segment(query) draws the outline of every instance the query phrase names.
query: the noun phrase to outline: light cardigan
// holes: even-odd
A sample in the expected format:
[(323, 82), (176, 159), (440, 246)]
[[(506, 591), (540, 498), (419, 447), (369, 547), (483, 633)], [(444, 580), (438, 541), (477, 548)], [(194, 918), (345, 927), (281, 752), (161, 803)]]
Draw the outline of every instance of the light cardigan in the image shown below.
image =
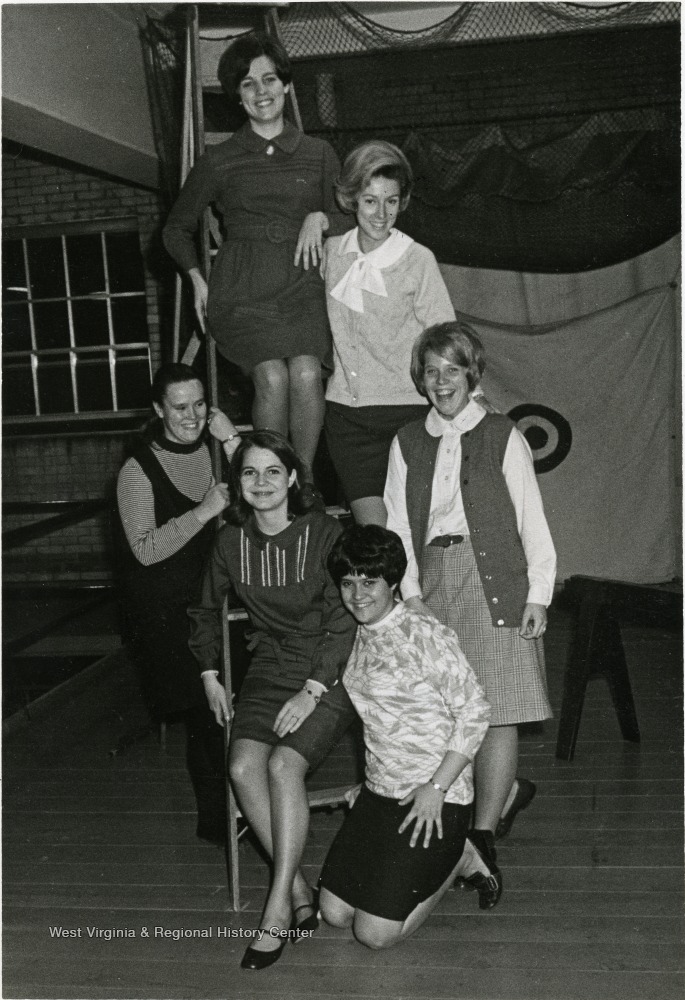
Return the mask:
[[(504, 456), (502, 471), (516, 513), (517, 525), (527, 562), (529, 587), (527, 602), (549, 606), (552, 598), (556, 571), (556, 555), (544, 512), (529, 447), (523, 435), (513, 427)], [(445, 420), (432, 408), (424, 422), (428, 433), (435, 437), (441, 437), (432, 485), (431, 507), (425, 541), (426, 545), (433, 537), (448, 534), (469, 534), (462, 498), (460, 480), (461, 458), (461, 435), (476, 426), (486, 415), (486, 411), (473, 399), (453, 420)], [(404, 600), (422, 595), (418, 565), (413, 545), (406, 504), (406, 466), (397, 437), (391, 447), (384, 499), (388, 514), (387, 527), (401, 536), (408, 559), (408, 566), (401, 585)]]
[[(325, 273), (327, 307), (334, 348), (334, 371), (328, 382), (326, 397), (329, 401), (352, 407), (387, 405), (425, 404), (425, 399), (416, 390), (410, 376), (411, 349), (418, 335), (430, 325), (455, 320), (454, 310), (434, 256), (427, 248), (407, 238), (407, 250), (387, 268), (382, 265), (382, 247), (368, 255), (361, 254), (356, 228), (341, 237), (331, 237), (326, 241), (327, 257)], [(360, 257), (380, 258), (379, 267), (387, 296), (362, 290), (363, 312), (356, 311), (330, 295)], [(404, 235), (392, 230), (393, 240)]]

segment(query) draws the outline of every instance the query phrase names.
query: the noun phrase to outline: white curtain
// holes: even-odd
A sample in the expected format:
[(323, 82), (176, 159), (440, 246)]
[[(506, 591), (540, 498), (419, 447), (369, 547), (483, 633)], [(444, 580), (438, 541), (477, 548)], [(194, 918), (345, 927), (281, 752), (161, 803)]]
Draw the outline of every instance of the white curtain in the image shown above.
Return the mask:
[[(576, 573), (632, 582), (658, 582), (682, 573), (680, 523), (681, 495), (680, 237), (627, 262), (595, 271), (571, 274), (525, 274), (440, 265), (457, 313), (473, 325), (485, 344), (488, 361), (483, 384), (487, 394), (503, 413), (518, 408), (513, 415), (532, 445), (540, 484), (559, 555), (559, 580)], [(563, 424), (574, 440), (568, 456), (551, 469), (544, 466), (559, 444), (558, 431)]]

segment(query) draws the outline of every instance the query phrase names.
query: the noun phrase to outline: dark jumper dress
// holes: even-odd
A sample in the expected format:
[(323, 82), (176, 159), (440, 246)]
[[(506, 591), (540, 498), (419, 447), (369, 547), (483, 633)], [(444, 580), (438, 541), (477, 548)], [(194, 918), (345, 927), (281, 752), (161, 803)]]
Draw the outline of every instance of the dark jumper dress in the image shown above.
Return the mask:
[[(190, 630), (187, 607), (196, 596), (204, 565), (215, 534), (213, 523), (208, 523), (179, 550), (160, 562), (145, 566), (134, 557), (119, 520), (119, 583), (122, 608), (125, 614), (126, 638), (133, 648), (139, 668), (143, 690), (151, 714), (156, 718), (182, 717), (186, 730), (186, 762), (196, 798), (198, 813), (197, 835), (218, 843), (224, 839), (226, 830), (225, 759), (223, 732), (209, 709), (203, 685), (188, 645)], [(155, 520), (157, 528), (192, 509), (197, 503), (178, 490), (158, 461), (150, 447), (142, 441), (132, 448), (131, 457), (135, 459), (150, 482), (154, 499)]]

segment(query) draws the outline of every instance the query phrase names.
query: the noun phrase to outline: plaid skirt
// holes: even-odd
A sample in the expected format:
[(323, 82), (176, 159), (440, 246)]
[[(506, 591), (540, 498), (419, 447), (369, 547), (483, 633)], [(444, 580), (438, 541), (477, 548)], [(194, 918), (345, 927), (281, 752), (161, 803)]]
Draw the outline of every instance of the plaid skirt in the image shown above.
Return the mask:
[(422, 573), (423, 600), (440, 621), (456, 631), (463, 651), (492, 707), (491, 725), (495, 726), (542, 720), (553, 716), (547, 693), (543, 639), (527, 640), (520, 637), (517, 628), (493, 627), (489, 606), (484, 593), (470, 539), (466, 537), (462, 543), (445, 548), (429, 546), (424, 550)]

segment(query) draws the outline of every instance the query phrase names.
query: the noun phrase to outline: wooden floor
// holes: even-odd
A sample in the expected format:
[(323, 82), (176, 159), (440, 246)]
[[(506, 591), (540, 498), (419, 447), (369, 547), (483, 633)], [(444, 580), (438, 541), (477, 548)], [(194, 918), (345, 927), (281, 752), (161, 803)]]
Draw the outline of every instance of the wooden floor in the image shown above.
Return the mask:
[[(312, 941), (288, 947), (276, 966), (261, 972), (243, 972), (238, 966), (246, 941), (235, 935), (257, 926), (268, 880), (267, 867), (249, 842), (240, 845), (243, 912), (228, 911), (223, 853), (195, 839), (193, 804), (183, 762), (182, 734), (173, 727), (163, 753), (153, 732), (141, 737), (145, 717), (129, 669), (124, 665), (42, 719), (6, 738), (4, 748), (4, 998), (268, 998), (272, 1000), (303, 998), (458, 998), (466, 1000), (678, 1000), (683, 997), (683, 819), (681, 641), (677, 634), (627, 627), (623, 633), (643, 740), (641, 745), (623, 744), (604, 683), (596, 680), (588, 692), (575, 760), (569, 764), (554, 759), (556, 724), (524, 736), (519, 772), (538, 783), (538, 796), (498, 850), (506, 888), (498, 908), (482, 914), (475, 895), (452, 890), (412, 940), (387, 952), (369, 952), (344, 932), (322, 927)], [(552, 700), (556, 711), (570, 630), (569, 619), (559, 610), (552, 614), (547, 646)], [(314, 814), (304, 862), (307, 876), (314, 883), (341, 814)], [(340, 784), (354, 776), (357, 752), (349, 739), (316, 777), (318, 784)], [(137, 735), (124, 753), (109, 752)], [(56, 937), (59, 928), (79, 936)]]

